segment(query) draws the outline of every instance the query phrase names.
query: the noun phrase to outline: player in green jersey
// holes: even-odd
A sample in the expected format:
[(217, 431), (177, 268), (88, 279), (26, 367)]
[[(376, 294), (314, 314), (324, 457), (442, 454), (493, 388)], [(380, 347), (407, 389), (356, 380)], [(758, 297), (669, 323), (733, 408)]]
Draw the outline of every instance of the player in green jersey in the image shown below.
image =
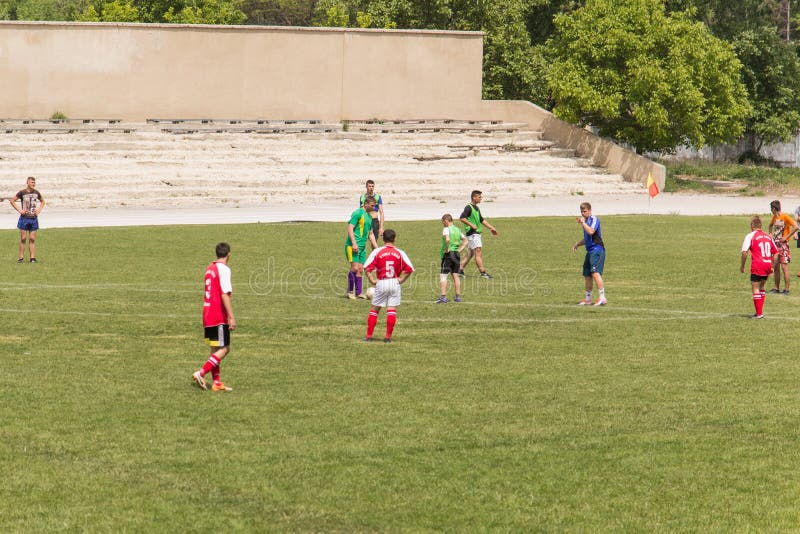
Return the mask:
[(372, 229), (372, 219), (370, 212), (374, 209), (375, 201), (374, 196), (369, 195), (365, 198), (363, 206), (352, 213), (347, 228), (347, 237), (345, 247), (346, 260), (350, 263), (350, 269), (348, 273), (348, 287), (347, 296), (351, 299), (361, 298), (366, 299), (366, 295), (362, 293), (363, 283), (363, 266), (366, 260), (366, 244), (369, 239), (374, 249), (378, 247)]
[(440, 252), (441, 260), (441, 266), (440, 283), (441, 295), (436, 301), (436, 303), (447, 303), (446, 293), (448, 275), (452, 275), (454, 283), (455, 295), (454, 302), (461, 302), (460, 277), (459, 279), (460, 263), (460, 254), (467, 245), (468, 241), (461, 229), (453, 224), (453, 218), (451, 214), (447, 213), (442, 216), (443, 231), (442, 234), (442, 243)]
[(490, 230), (493, 236), (497, 236), (498, 232), (481, 214), (478, 204), (482, 201), (482, 191), (474, 190), (471, 194), (471, 203), (465, 207), (460, 217), (460, 221), (465, 225), (466, 234), (468, 241), (469, 250), (467, 256), (461, 261), (460, 270), (460, 274), (463, 275), (463, 269), (474, 256), (481, 278), (492, 279), (491, 275), (487, 273), (483, 265), (481, 232), (484, 226)]

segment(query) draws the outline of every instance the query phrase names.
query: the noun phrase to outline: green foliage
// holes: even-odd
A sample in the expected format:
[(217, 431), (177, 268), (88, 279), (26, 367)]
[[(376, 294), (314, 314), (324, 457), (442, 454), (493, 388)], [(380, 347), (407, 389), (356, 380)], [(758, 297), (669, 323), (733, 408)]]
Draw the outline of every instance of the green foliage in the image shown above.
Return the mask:
[(661, 161), (667, 167), (667, 178), (665, 191), (676, 191), (687, 190), (710, 191), (711, 188), (700, 183), (696, 180), (707, 179), (725, 181), (738, 181), (746, 184), (743, 192), (749, 195), (775, 193), (796, 195), (800, 190), (800, 168), (785, 168), (762, 165), (723, 163), (690, 160), (692, 161), (667, 162)]
[(246, 16), (241, 10), (242, 0), (189, 0), (178, 10), (172, 6), (163, 14), (164, 21), (170, 23), (193, 24), (241, 24), (245, 22)]
[(692, 21), (687, 13), (666, 14), (662, 0), (588, 0), (585, 6), (569, 14), (558, 15), (555, 20), (558, 34), (548, 42), (553, 56), (548, 78), (557, 115), (575, 124), (598, 126), (600, 134), (632, 144), (640, 151), (660, 150), (669, 151), (680, 145), (699, 147), (709, 144), (734, 141), (742, 134), (745, 120), (750, 112), (745, 89), (739, 78), (741, 65), (729, 45), (711, 35), (703, 24)]
[(241, 9), (247, 15), (247, 24), (262, 25), (299, 26), (311, 26), (314, 8), (317, 0), (244, 0)]
[(757, 135), (763, 142), (770, 143), (779, 141), (787, 143), (800, 128), (800, 62), (797, 45), (784, 42), (773, 29), (765, 27), (754, 30), (747, 30), (738, 35), (732, 44), (743, 65), (743, 80), (748, 89), (750, 102), (753, 108), (753, 113), (747, 124), (749, 131)]
[(56, 111), (50, 115), (50, 120), (68, 120), (68, 117), (64, 113), (59, 111)]

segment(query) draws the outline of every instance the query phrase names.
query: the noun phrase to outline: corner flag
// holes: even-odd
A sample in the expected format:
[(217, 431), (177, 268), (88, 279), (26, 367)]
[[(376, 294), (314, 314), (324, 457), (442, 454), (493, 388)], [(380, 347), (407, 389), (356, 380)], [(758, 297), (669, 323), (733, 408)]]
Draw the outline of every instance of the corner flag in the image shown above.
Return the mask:
[(646, 185), (650, 198), (657, 196), (660, 192), (658, 186), (652, 176), (652, 173), (648, 173)]

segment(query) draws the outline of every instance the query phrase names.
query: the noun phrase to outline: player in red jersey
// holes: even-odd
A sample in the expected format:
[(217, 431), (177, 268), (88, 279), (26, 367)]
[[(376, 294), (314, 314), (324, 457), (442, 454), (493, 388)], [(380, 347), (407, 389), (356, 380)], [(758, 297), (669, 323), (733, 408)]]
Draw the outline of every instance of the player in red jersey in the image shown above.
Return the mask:
[(414, 267), (405, 252), (395, 247), (396, 233), (390, 229), (386, 229), (383, 234), (384, 246), (373, 250), (365, 264), (365, 270), (370, 281), (376, 286), (371, 309), (369, 313), (366, 336), (363, 341), (371, 341), (381, 307), (386, 306), (387, 310), (385, 343), (391, 342), (391, 337), (396, 321), (396, 309), (401, 303), (401, 286), (404, 282), (414, 271)]
[(751, 281), (755, 313), (752, 317), (758, 319), (764, 318), (763, 309), (765, 298), (765, 284), (769, 276), (773, 271), (773, 265), (777, 259), (779, 251), (771, 237), (762, 231), (762, 222), (759, 216), (754, 216), (750, 223), (751, 232), (745, 236), (741, 251), (741, 259), (740, 272), (744, 273), (747, 256), (751, 254)]
[(236, 325), (231, 302), (232, 285), (231, 280), (231, 271), (228, 265), (230, 257), (230, 245), (226, 243), (217, 243), (216, 248), (216, 260), (207, 267), (204, 278), (205, 286), (203, 309), (203, 324), (205, 336), (205, 341), (211, 348), (211, 355), (201, 369), (193, 373), (192, 377), (195, 383), (203, 390), (207, 389), (205, 375), (211, 372), (213, 379), (212, 391), (228, 391), (233, 390), (220, 380), (220, 361), (230, 352), (230, 331), (235, 330)]

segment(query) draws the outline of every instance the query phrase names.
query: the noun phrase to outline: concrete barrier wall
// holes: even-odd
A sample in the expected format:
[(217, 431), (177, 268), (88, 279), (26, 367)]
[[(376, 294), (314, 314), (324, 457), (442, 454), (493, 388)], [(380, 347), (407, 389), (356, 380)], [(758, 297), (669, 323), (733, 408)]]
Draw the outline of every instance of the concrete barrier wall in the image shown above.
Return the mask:
[(530, 129), (542, 131), (545, 139), (555, 142), (560, 147), (574, 149), (578, 156), (589, 159), (596, 165), (604, 167), (610, 171), (621, 175), (628, 181), (646, 183), (648, 174), (652, 175), (659, 188), (663, 191), (666, 175), (665, 167), (586, 130), (561, 120), (551, 113), (527, 101), (483, 101), (481, 115), (511, 122), (527, 122)]
[(0, 118), (46, 118), (59, 111), (72, 118), (116, 118), (137, 122), (149, 118), (219, 118), (320, 119), (330, 121), (377, 118), (386, 119), (494, 119), (526, 123), (549, 139), (632, 181), (644, 182), (649, 172), (663, 190), (665, 167), (565, 122), (531, 103), (518, 101), (482, 101), (482, 32), (463, 32), (184, 25), (160, 25), (108, 23), (0, 22)]
[(415, 116), (423, 118), (469, 116), (481, 99), (482, 53), (482, 32), (399, 31), (270, 27), (78, 23), (2, 22), (0, 28), (0, 111), (1, 117), (48, 117), (57, 110), (71, 117), (99, 117), (132, 120), (165, 117), (196, 118), (314, 118), (327, 119)]

